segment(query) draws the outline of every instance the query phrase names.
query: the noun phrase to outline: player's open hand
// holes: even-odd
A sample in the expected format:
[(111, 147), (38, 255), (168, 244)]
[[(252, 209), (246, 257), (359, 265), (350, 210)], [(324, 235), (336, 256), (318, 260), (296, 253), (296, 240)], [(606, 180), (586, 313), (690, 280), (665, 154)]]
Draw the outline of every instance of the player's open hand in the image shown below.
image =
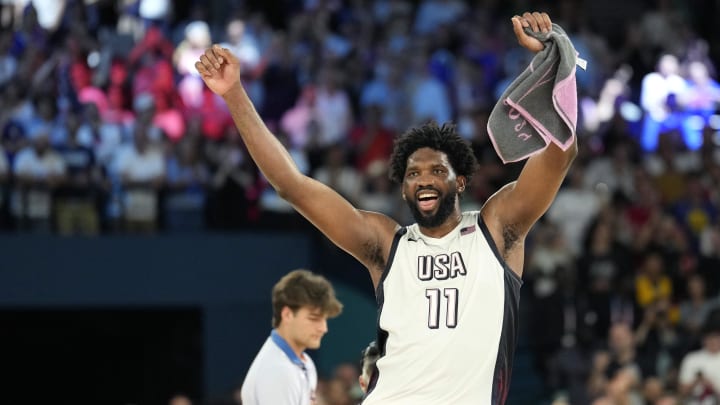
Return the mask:
[(514, 16), (512, 19), (513, 28), (519, 44), (529, 50), (535, 53), (541, 51), (544, 47), (542, 42), (526, 33), (525, 29), (529, 27), (533, 32), (549, 33), (552, 29), (552, 23), (547, 13), (543, 12), (526, 12), (521, 16)]
[(227, 49), (223, 48), (216, 44), (206, 50), (195, 65), (203, 80), (212, 92), (222, 96), (229, 91), (233, 86), (240, 84), (240, 67), (238, 59)]

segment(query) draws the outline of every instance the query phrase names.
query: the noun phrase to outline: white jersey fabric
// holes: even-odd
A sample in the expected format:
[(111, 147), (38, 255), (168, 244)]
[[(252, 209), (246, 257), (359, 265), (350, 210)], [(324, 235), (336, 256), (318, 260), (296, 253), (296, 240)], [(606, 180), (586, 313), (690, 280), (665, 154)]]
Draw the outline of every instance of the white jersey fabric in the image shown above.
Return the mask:
[(441, 404), (464, 405), (503, 405), (507, 395), (517, 331), (519, 296), (522, 281), (505, 263), (478, 211), (463, 213), (460, 225), (442, 238), (433, 238), (423, 235), (416, 224), (399, 230), (395, 237), (387, 265), (376, 292), (379, 309), (378, 324), (378, 340), (381, 356), (377, 362), (377, 372), (371, 379), (369, 392), (362, 405), (436, 405)]
[(681, 384), (692, 384), (697, 378), (698, 374), (702, 374), (703, 377), (711, 382), (716, 392), (720, 390), (720, 353), (714, 353), (701, 349), (687, 354), (683, 359), (680, 367), (679, 378)]
[(303, 353), (302, 359), (295, 354), (287, 343), (274, 329), (253, 361), (249, 369), (241, 388), (242, 405), (311, 405), (315, 403), (315, 394), (317, 383), (317, 373), (314, 363), (308, 354)]

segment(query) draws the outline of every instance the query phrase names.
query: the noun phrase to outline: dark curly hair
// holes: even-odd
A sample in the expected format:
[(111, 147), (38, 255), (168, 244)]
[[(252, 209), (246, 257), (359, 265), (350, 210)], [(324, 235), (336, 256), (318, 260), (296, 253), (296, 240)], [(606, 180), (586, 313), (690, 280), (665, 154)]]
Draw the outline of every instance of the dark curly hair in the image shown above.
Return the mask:
[(440, 127), (435, 121), (410, 129), (395, 140), (394, 148), (390, 159), (389, 178), (400, 185), (403, 181), (409, 156), (417, 150), (424, 147), (428, 147), (446, 154), (453, 169), (457, 175), (466, 177), (468, 185), (477, 167), (477, 161), (470, 146), (457, 132), (454, 124), (446, 123)]

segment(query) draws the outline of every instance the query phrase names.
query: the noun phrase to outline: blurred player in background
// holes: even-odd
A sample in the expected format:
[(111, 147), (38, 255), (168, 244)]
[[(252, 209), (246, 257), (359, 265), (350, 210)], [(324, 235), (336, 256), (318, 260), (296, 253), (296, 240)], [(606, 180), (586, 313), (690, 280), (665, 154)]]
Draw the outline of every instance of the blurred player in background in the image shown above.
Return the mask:
[(336, 298), (331, 284), (323, 277), (304, 270), (295, 270), (286, 275), (273, 287), (272, 294), (273, 316), (272, 324), (274, 328), (252, 363), (241, 388), (242, 405), (311, 405), (315, 403), (317, 380), (317, 371), (312, 360), (305, 350), (319, 348), (322, 337), (327, 333), (327, 319), (339, 315), (343, 306)]

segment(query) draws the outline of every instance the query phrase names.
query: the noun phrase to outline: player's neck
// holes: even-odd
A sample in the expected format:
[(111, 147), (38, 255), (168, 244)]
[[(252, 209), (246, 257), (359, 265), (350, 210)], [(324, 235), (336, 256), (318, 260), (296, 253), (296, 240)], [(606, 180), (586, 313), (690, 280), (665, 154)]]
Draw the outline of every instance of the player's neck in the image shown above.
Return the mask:
[(294, 339), (292, 339), (288, 331), (281, 327), (276, 329), (278, 334), (288, 345), (292, 350), (295, 355), (302, 360), (304, 360), (303, 352), (306, 348), (301, 346), (297, 344)]
[(456, 209), (443, 223), (436, 227), (424, 227), (419, 224), (419, 229), (423, 235), (433, 238), (441, 238), (449, 233), (459, 225), (462, 219), (462, 214), (459, 209)]

